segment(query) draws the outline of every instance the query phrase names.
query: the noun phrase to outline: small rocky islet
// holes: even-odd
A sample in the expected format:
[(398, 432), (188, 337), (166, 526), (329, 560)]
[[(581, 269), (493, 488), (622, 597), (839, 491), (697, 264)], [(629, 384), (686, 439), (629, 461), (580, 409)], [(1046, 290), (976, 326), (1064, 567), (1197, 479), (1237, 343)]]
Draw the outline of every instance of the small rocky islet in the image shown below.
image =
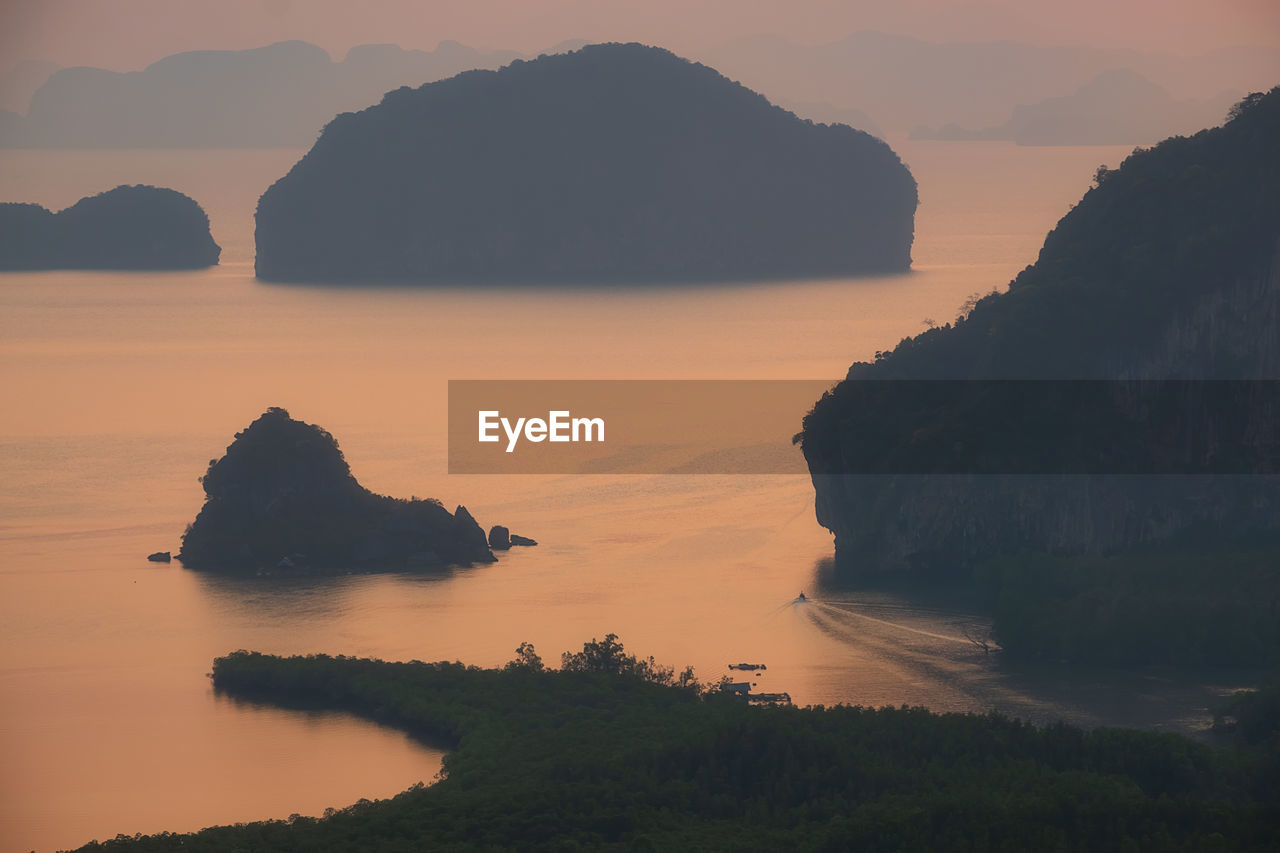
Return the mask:
[(333, 436), (321, 427), (295, 419), (283, 408), (271, 407), (237, 435), (222, 458), (212, 460), (202, 482), (207, 500), (184, 536), (178, 558), (187, 569), (249, 573), (362, 571), (430, 569), (496, 562), (484, 530), (463, 505), (450, 512), (436, 499), (401, 499), (375, 494), (358, 483)]

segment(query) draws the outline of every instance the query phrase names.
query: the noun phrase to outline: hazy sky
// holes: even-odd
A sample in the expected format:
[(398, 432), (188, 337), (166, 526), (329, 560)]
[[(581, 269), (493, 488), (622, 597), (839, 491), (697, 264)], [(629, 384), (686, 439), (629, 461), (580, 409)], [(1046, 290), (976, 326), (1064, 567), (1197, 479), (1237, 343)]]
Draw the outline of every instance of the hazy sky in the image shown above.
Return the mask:
[(190, 49), (240, 49), (296, 38), (319, 44), (340, 59), (353, 44), (390, 41), (406, 47), (431, 48), (445, 38), (480, 47), (536, 51), (567, 39), (643, 41), (690, 53), (740, 36), (771, 33), (802, 43), (827, 43), (861, 29), (877, 29), (939, 41), (1020, 40), (1040, 44), (1085, 44), (1193, 53), (1235, 44), (1280, 45), (1280, 0), (911, 0), (494, 0), (106, 0), (0, 0), (0, 73), (23, 59), (48, 59), (64, 65), (88, 64), (123, 70), (139, 68), (165, 55)]

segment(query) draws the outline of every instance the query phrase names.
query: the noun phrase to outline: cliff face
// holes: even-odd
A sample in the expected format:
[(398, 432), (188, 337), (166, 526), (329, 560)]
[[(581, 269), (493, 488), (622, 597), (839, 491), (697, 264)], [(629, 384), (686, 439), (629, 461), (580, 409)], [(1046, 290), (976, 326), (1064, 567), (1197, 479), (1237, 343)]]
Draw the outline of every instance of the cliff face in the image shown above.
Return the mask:
[(360, 281), (667, 281), (845, 274), (906, 270), (909, 266), (917, 188), (909, 172), (886, 143), (848, 127), (807, 123), (708, 68), (655, 48), (611, 43), (510, 65), (498, 71), (473, 71), (413, 90), (390, 91), (377, 106), (333, 119), (309, 153), (261, 197), (257, 213), (257, 275), (265, 280)]
[(850, 431), (850, 421), (866, 422), (866, 412), (855, 412), (859, 383), (890, 379), (1276, 379), (1280, 371), (1280, 157), (1280, 95), (1280, 89), (1249, 99), (1228, 125), (1133, 154), (1119, 170), (1099, 173), (1099, 183), (1048, 237), (1039, 259), (1012, 283), (1008, 292), (989, 296), (956, 322), (905, 341), (873, 363), (854, 364), (846, 381), (818, 402), (805, 421), (803, 447), (815, 484), (818, 521), (833, 531), (840, 568), (866, 574), (912, 571), (957, 572), (1001, 553), (1109, 554), (1171, 542), (1255, 543), (1280, 537), (1280, 478), (1207, 476), (1129, 477), (1100, 473), (1065, 476), (891, 475), (859, 476), (849, 460), (866, 454)]
[(1280, 481), (1273, 477), (1254, 478), (1199, 476), (1134, 477), (1097, 475), (1043, 476), (960, 475), (864, 476), (823, 473), (813, 470), (818, 522), (833, 532), (838, 570), (855, 575), (918, 573), (932, 575), (963, 574), (996, 555), (1026, 553), (1099, 556), (1179, 542), (1192, 547), (1230, 542), (1250, 544), (1280, 536)]
[(1119, 379), (1138, 379), (1172, 377), (1203, 379), (1230, 377), (1268, 379), (1280, 377), (1280, 239), (1274, 241), (1270, 258), (1253, 272), (1226, 278), (1216, 287), (1192, 300), (1184, 309), (1169, 317), (1149, 346), (1126, 363), (1118, 362), (1110, 367)]
[(212, 461), (202, 481), (207, 501), (184, 535), (180, 558), (186, 567), (211, 570), (394, 569), (494, 561), (483, 531), (464, 506), (450, 513), (434, 500), (400, 500), (375, 494), (358, 485), (332, 436), (319, 427), (292, 419), (284, 409), (272, 408), (237, 435), (222, 459)]
[(202, 268), (218, 264), (220, 249), (210, 234), (208, 216), (192, 198), (170, 189), (138, 185), (119, 187), (81, 200), (56, 214), (35, 204), (0, 204), (0, 269), (15, 270), (57, 269), (112, 269), (153, 270)]

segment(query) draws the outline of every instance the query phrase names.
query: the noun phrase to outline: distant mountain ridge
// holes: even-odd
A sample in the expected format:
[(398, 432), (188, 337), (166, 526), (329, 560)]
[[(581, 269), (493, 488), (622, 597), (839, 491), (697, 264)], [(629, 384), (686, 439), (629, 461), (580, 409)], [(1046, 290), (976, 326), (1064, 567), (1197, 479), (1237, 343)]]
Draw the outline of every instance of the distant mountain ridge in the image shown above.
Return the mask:
[(498, 71), (471, 71), (440, 82), (389, 92), (377, 106), (335, 118), (303, 159), (262, 195), (257, 212), (257, 275), (266, 280), (362, 282), (681, 281), (882, 273), (908, 269), (917, 196), (913, 176), (886, 143), (844, 125), (819, 125), (800, 119), (707, 67), (642, 44), (608, 44), (512, 64)]
[[(192, 51), (163, 58), (142, 71), (124, 73), (87, 67), (54, 69), (47, 63), (27, 63), (0, 79), (0, 148), (247, 147), (310, 145), (325, 122), (337, 114), (375, 104), (383, 93), (403, 85), (416, 86), (477, 68), (495, 69), (525, 55), (514, 51), (482, 51), (447, 40), (428, 52), (383, 44), (354, 46), (340, 62), (314, 44), (288, 41), (253, 49)], [(937, 43), (889, 33), (860, 31), (827, 43), (802, 46), (774, 36), (743, 37), (690, 55), (804, 117), (826, 122), (836, 119), (880, 136), (948, 125), (975, 130), (999, 125), (1015, 107), (1069, 95), (1109, 69), (1129, 69), (1168, 91), (1174, 100), (1233, 98), (1280, 78), (1280, 50), (1255, 47), (1222, 49), (1194, 57), (1079, 46), (1047, 47), (1013, 42)], [(557, 54), (584, 46), (583, 40), (567, 40), (544, 51)]]
[(777, 102), (827, 102), (838, 108), (855, 108), (866, 112), (888, 133), (905, 133), (916, 127), (952, 124), (976, 129), (1005, 122), (1014, 106), (1072, 93), (1104, 71), (1127, 68), (1166, 89), (1177, 99), (1205, 99), (1228, 91), (1236, 96), (1272, 85), (1280, 76), (1280, 50), (1258, 47), (1225, 48), (1194, 56), (1081, 46), (1043, 46), (1014, 42), (933, 42), (906, 36), (866, 30), (826, 43), (801, 45), (776, 36), (742, 37), (695, 56)]
[(1021, 145), (1103, 145), (1150, 144), (1167, 137), (1190, 134), (1221, 123), (1238, 96), (1228, 95), (1196, 100), (1179, 100), (1172, 98), (1167, 90), (1132, 70), (1118, 69), (1104, 72), (1071, 94), (1015, 107), (1009, 120), (1000, 125), (976, 130), (949, 125), (937, 129), (919, 128), (912, 131), (911, 138), (946, 140), (1009, 140)]
[(25, 116), (10, 112), (0, 115), (0, 147), (69, 148), (194, 147), (262, 147), (310, 145), (326, 122), (338, 113), (375, 103), (386, 91), (407, 84), (417, 85), (470, 69), (499, 66), (520, 55), (509, 51), (483, 52), (448, 40), (431, 51), (405, 50), (394, 45), (364, 45), (351, 48), (342, 62), (334, 62), (323, 48), (296, 40), (247, 50), (192, 51), (165, 57), (138, 72), (118, 72), (86, 67), (57, 69), (36, 91)]

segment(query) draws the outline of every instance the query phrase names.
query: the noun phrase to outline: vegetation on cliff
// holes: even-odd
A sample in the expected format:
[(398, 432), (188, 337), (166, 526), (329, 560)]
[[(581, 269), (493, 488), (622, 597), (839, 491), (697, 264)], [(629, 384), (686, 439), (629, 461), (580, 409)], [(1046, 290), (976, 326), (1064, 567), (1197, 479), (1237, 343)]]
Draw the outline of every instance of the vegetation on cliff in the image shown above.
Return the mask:
[(184, 535), (179, 559), (189, 568), (223, 570), (389, 569), (426, 567), (494, 561), (483, 531), (463, 506), (451, 514), (437, 500), (401, 500), (372, 493), (356, 481), (334, 438), (320, 427), (291, 418), (286, 410), (272, 407), (238, 434), (221, 459), (212, 460), (202, 481), (207, 501)]
[(139, 185), (123, 186), (81, 200), (56, 214), (37, 204), (0, 203), (0, 270), (74, 269), (155, 270), (203, 268), (217, 264), (221, 250), (210, 234), (208, 217), (196, 201), (183, 194), (170, 189)]
[(638, 44), (605, 44), (513, 63), (497, 71), (470, 71), (447, 80), (389, 92), (377, 106), (333, 119), (309, 153), (261, 197), (257, 213), (257, 275), (268, 280), (367, 282), (376, 281), (668, 281), (850, 274), (908, 269), (917, 196), (914, 179), (892, 150), (878, 139), (848, 127), (808, 123), (702, 65)]
[(203, 850), (780, 850), (1068, 850), (1072, 849), (1265, 850), (1280, 845), (1279, 754), (1267, 747), (1248, 753), (1210, 747), (1179, 736), (1119, 729), (1081, 730), (1061, 724), (1043, 729), (997, 715), (934, 714), (922, 709), (756, 707), (674, 675), (671, 670), (633, 657), (611, 635), (564, 657), (561, 671), (546, 670), (529, 644), (502, 670), (484, 670), (455, 663), (397, 663), (322, 656), (282, 658), (241, 651), (214, 661), (214, 688), (235, 698), (297, 708), (347, 710), (452, 747), (439, 781), (381, 802), (364, 801), (324, 816), (211, 828), (189, 835), (123, 836), (83, 848), (96, 851)]

